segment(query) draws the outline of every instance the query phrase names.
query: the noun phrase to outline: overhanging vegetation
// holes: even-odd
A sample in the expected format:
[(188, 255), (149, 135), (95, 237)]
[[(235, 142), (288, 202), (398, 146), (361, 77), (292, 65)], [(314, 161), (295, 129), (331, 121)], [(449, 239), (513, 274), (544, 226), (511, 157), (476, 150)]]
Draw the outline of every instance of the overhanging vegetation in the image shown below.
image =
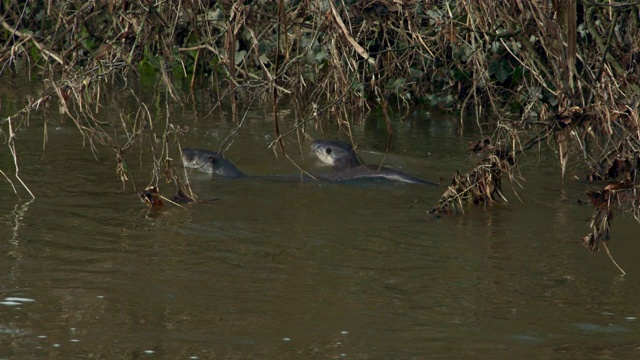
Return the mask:
[(620, 181), (619, 187), (600, 186), (601, 191), (624, 191), (627, 196), (599, 196), (591, 227), (606, 223), (606, 230), (595, 228), (585, 241), (591, 250), (609, 237), (609, 220), (600, 222), (604, 206), (638, 212), (636, 172), (640, 161), (640, 130), (638, 120), (640, 97), (640, 3), (588, 0), (546, 1), (428, 1), (358, 0), (133, 1), (31, 1), (5, 0), (0, 3), (1, 24), (0, 75), (23, 71), (40, 76), (48, 82), (42, 97), (29, 100), (21, 111), (0, 121), (15, 162), (15, 177), (19, 179), (17, 155), (13, 145), (15, 130), (26, 125), (25, 116), (53, 102), (69, 117), (92, 146), (106, 146), (113, 150), (118, 174), (124, 185), (128, 178), (123, 155), (144, 135), (166, 140), (155, 144), (152, 184), (157, 184), (161, 178), (176, 179), (168, 159), (168, 138), (184, 130), (169, 121), (155, 128), (146, 104), (140, 100), (136, 117), (112, 124), (128, 137), (125, 142), (105, 131), (94, 116), (106, 83), (119, 82), (138, 99), (128, 80), (151, 73), (159, 75), (166, 101), (183, 101), (174, 85), (175, 77), (188, 78), (192, 89), (205, 89), (212, 95), (211, 110), (230, 102), (236, 122), (241, 116), (243, 103), (272, 102), (278, 139), (303, 127), (280, 131), (276, 109), (283, 98), (297, 109), (300, 125), (310, 121), (331, 121), (341, 115), (365, 114), (372, 109), (383, 112), (391, 135), (389, 109), (426, 104), (475, 118), (479, 131), (490, 140), (482, 148), (490, 157), (464, 175), (458, 174), (434, 210), (440, 213), (459, 212), (462, 197), (474, 203), (500, 194), (500, 179), (513, 174), (519, 156), (544, 143), (557, 150), (563, 175), (572, 149), (577, 149), (591, 181)]

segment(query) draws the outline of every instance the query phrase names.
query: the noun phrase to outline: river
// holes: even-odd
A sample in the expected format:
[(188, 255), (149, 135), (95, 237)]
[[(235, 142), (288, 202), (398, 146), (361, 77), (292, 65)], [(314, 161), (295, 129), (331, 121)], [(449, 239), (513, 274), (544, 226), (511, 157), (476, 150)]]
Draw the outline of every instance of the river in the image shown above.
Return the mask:
[[(109, 148), (99, 147), (95, 157), (74, 126), (53, 110), (32, 112), (29, 129), (19, 132), (16, 142), (22, 178), (37, 197), (33, 201), (21, 188), (17, 197), (6, 180), (0, 182), (0, 359), (337, 359), (549, 359), (632, 359), (639, 354), (640, 245), (637, 224), (631, 216), (618, 215), (613, 222), (610, 250), (627, 273), (623, 278), (603, 252), (594, 257), (579, 244), (593, 209), (561, 194), (580, 195), (588, 185), (572, 176), (584, 177), (579, 167), (570, 168), (568, 177), (562, 182), (556, 157), (550, 148), (531, 155), (520, 165), (523, 177), (515, 189), (505, 180), (505, 193), (510, 202), (483, 207), (469, 207), (463, 216), (435, 218), (426, 213), (445, 190), (447, 181), (456, 169), (467, 171), (478, 161), (465, 150), (467, 142), (479, 139), (471, 124), (461, 131), (457, 118), (423, 111), (395, 116), (393, 149), (384, 162), (414, 175), (444, 184), (438, 187), (374, 183), (358, 185), (255, 179), (212, 179), (206, 174), (188, 169), (189, 181), (200, 199), (216, 201), (149, 211), (136, 195), (150, 180), (149, 152), (144, 146), (125, 154), (133, 181), (122, 189)], [(254, 107), (225, 155), (248, 174), (290, 174), (299, 171), (292, 161), (266, 147), (274, 138), (272, 112)], [(171, 123), (188, 125), (190, 131), (180, 139), (182, 145), (216, 150), (236, 125), (190, 106), (171, 107)], [(374, 114), (364, 123), (351, 125), (361, 155), (370, 162), (382, 161), (387, 140), (384, 119)], [(318, 170), (305, 141), (300, 148), (293, 136), (286, 141), (289, 158), (306, 170)], [(38, 92), (35, 80), (21, 94), (4, 89), (2, 119), (13, 113), (29, 91)], [(109, 119), (138, 111), (124, 99), (96, 114)], [(332, 123), (307, 129), (312, 137), (347, 139)], [(5, 143), (0, 151), (0, 169), (12, 175), (13, 162)], [(280, 113), (283, 129), (292, 127), (293, 111), (285, 109)], [(161, 191), (169, 196), (175, 188), (161, 182)], [(47, 145), (42, 149), (46, 119)]]

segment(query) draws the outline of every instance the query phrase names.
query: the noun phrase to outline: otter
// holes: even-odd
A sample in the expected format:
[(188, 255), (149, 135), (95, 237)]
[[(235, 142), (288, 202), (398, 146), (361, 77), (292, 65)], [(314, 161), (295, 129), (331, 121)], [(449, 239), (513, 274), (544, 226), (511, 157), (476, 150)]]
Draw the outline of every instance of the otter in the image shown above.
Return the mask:
[(310, 180), (314, 178), (307, 175), (294, 174), (290, 175), (270, 175), (258, 176), (248, 175), (236, 167), (232, 162), (228, 160), (220, 153), (213, 151), (200, 149), (184, 148), (182, 151), (182, 160), (185, 168), (194, 168), (204, 172), (209, 173), (215, 176), (227, 178), (249, 178), (268, 180)]
[[(437, 185), (437, 184), (406, 174), (397, 170), (365, 164), (358, 156), (351, 145), (340, 141), (326, 140), (315, 140), (312, 144), (313, 153), (324, 163), (333, 166), (330, 172), (316, 173), (309, 175), (304, 174), (255, 176), (250, 177), (269, 180), (298, 180), (307, 181), (314, 180), (334, 182), (344, 182), (371, 179), (379, 179), (416, 184)], [(185, 168), (194, 168), (213, 175), (226, 178), (246, 178), (250, 176), (241, 171), (230, 161), (224, 158), (221, 153), (208, 150), (188, 148), (182, 149), (182, 160)]]
[(193, 168), (222, 177), (233, 178), (243, 178), (248, 176), (240, 170), (220, 153), (214, 151), (188, 148), (184, 148), (182, 151), (182, 160), (185, 167), (189, 168)]
[(418, 178), (390, 168), (365, 164), (350, 144), (341, 141), (331, 140), (314, 140), (311, 145), (313, 153), (325, 164), (332, 166), (332, 172), (321, 174), (318, 177), (334, 181), (341, 182), (362, 179), (381, 179), (399, 182), (429, 185), (438, 185), (438, 184)]

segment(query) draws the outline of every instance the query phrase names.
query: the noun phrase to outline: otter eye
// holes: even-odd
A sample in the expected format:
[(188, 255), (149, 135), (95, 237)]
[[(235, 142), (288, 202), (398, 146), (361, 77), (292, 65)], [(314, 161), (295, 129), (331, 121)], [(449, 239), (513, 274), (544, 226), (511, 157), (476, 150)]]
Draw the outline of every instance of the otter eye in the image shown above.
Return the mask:
[(329, 147), (329, 148), (326, 149), (326, 154), (329, 154), (327, 155), (331, 154), (332, 150), (333, 149)]

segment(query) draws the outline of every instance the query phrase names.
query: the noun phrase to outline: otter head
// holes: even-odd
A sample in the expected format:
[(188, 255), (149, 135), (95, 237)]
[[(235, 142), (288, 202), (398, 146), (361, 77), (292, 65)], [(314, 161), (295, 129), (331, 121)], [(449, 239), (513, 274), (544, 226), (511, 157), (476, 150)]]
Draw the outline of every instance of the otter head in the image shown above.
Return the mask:
[(183, 163), (186, 168), (195, 168), (201, 171), (224, 177), (230, 177), (234, 178), (241, 177), (245, 177), (246, 175), (238, 169), (230, 161), (226, 160), (222, 154), (214, 151), (185, 148), (182, 151), (182, 159)]
[(356, 167), (363, 164), (362, 160), (357, 155), (355, 151), (351, 145), (342, 141), (326, 140), (314, 140), (311, 146), (313, 153), (324, 163), (339, 169)]

